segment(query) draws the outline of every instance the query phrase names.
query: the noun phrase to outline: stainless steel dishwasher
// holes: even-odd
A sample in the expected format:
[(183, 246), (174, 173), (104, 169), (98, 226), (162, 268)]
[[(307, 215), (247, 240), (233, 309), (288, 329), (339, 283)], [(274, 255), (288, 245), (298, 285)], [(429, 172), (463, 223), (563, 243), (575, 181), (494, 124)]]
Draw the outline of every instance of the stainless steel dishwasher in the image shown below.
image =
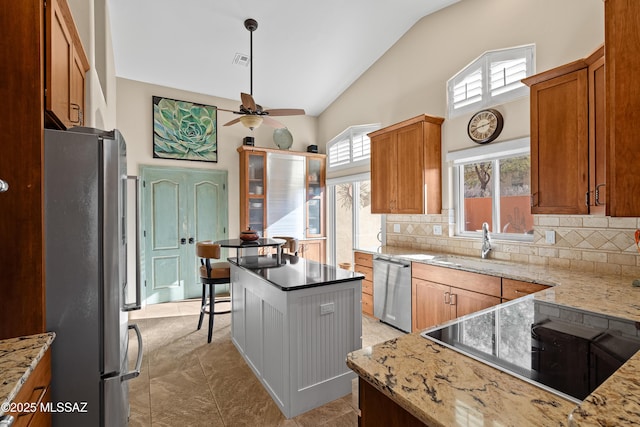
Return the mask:
[(411, 332), (411, 313), (412, 309), (411, 298), (411, 262), (380, 255), (374, 255), (373, 263), (374, 315), (382, 321), (391, 325), (405, 332)]

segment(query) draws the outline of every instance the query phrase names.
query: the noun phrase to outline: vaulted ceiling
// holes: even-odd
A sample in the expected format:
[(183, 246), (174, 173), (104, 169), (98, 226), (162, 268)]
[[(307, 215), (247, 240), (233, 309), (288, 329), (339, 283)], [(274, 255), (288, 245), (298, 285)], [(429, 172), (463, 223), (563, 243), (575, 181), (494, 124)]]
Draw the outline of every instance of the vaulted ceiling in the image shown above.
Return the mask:
[(253, 34), (253, 95), (257, 102), (268, 108), (304, 108), (308, 115), (317, 116), (327, 107), (421, 18), (460, 0), (324, 0), (320, 1), (280, 0), (109, 0), (111, 29), (113, 37), (116, 76), (130, 79), (239, 101), (240, 92), (250, 92), (250, 66), (234, 63), (236, 57), (248, 56), (250, 52), (250, 33), (244, 26), (245, 19), (252, 18), (258, 21), (258, 28)]

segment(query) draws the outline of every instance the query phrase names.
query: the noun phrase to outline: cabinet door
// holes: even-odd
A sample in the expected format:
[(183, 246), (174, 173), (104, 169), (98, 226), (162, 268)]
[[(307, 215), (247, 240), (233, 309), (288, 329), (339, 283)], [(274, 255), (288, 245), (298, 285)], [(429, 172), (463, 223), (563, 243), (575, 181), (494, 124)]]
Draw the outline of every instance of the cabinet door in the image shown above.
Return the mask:
[(419, 331), (446, 321), (451, 319), (450, 292), (450, 287), (448, 286), (424, 280), (413, 278), (412, 281), (412, 332)]
[(396, 140), (396, 132), (389, 132), (372, 138), (370, 143), (371, 151), (370, 166), (371, 164), (371, 213), (393, 213), (393, 197), (396, 193), (397, 183), (395, 172), (395, 168), (397, 163)]
[(638, 23), (640, 19), (640, 2), (625, 0), (608, 0), (604, 2), (605, 12), (606, 81), (607, 104), (606, 108), (607, 144), (607, 202), (609, 214), (613, 216), (630, 217), (640, 216), (640, 199), (637, 192), (640, 187), (640, 175), (637, 170), (639, 157), (638, 142), (638, 124), (640, 120), (640, 46), (638, 39)]
[(532, 214), (587, 214), (588, 208), (585, 199), (588, 187), (588, 109), (587, 70), (584, 69), (536, 84), (531, 86), (531, 160)]
[(83, 126), (85, 121), (85, 77), (86, 73), (79, 54), (78, 50), (74, 48), (72, 55), (72, 62), (70, 80), (70, 99), (69, 120), (73, 125)]
[(54, 114), (58, 121), (66, 127), (70, 126), (70, 85), (71, 67), (73, 56), (73, 41), (65, 19), (64, 12), (58, 0), (51, 0), (46, 8), (47, 20), (47, 41), (46, 62), (47, 70), (46, 77), (47, 81), (46, 88), (46, 109)]
[(452, 317), (459, 317), (479, 311), (500, 304), (502, 300), (498, 297), (492, 296), (456, 288), (451, 288), (451, 295)]
[(420, 214), (424, 212), (424, 187), (423, 166), (424, 146), (422, 129), (423, 123), (419, 122), (402, 128), (396, 131), (396, 160), (397, 164), (395, 168), (397, 181), (395, 194), (395, 199), (392, 205), (392, 212), (400, 214)]
[(299, 250), (298, 255), (306, 259), (324, 263), (325, 259), (324, 252), (324, 240), (320, 239), (316, 240), (310, 240), (300, 241), (299, 246)]
[(589, 212), (592, 214), (605, 214), (606, 208), (606, 122), (605, 117), (606, 113), (605, 109), (606, 105), (605, 90), (606, 81), (605, 78), (605, 59), (603, 55), (602, 57), (588, 67), (589, 93), (589, 186), (590, 190), (589, 199)]
[(245, 230), (249, 228), (256, 231), (263, 237), (266, 224), (266, 201), (265, 197), (266, 187), (266, 158), (264, 152), (256, 152), (244, 151), (240, 157), (240, 189), (241, 193), (240, 202), (240, 226), (241, 230)]
[(307, 160), (306, 183), (306, 237), (320, 237), (324, 236), (324, 193), (325, 171), (325, 163), (324, 158), (319, 158), (309, 157)]

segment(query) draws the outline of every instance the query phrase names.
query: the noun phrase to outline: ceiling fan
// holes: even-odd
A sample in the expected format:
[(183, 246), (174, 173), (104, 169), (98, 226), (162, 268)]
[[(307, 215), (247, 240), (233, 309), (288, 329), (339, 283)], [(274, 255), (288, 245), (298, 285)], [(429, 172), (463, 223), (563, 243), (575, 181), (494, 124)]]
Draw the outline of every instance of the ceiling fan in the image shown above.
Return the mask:
[(305, 115), (304, 109), (276, 109), (264, 110), (260, 105), (256, 103), (252, 95), (253, 89), (253, 50), (252, 35), (259, 25), (256, 20), (249, 18), (244, 21), (244, 26), (250, 33), (250, 93), (241, 93), (241, 104), (238, 111), (222, 109), (217, 110), (231, 112), (242, 116), (224, 124), (225, 127), (239, 123), (252, 130), (258, 127), (263, 123), (274, 128), (286, 128), (283, 124), (269, 116), (278, 116)]

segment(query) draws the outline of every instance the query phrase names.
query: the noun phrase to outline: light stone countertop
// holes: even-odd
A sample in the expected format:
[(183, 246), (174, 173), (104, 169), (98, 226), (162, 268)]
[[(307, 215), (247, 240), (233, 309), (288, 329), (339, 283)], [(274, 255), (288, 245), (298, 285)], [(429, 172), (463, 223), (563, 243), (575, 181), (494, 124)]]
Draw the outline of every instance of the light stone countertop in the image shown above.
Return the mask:
[[(577, 426), (606, 425), (639, 425), (640, 419), (640, 352), (635, 355), (579, 405), (496, 369), (422, 337), (418, 332), (350, 353), (346, 364), (360, 376), (422, 421), (430, 425), (459, 426), (483, 425), (518, 426), (564, 425)], [(418, 253), (414, 250), (386, 246), (381, 252), (389, 255), (400, 256), (414, 261), (554, 286), (533, 295), (535, 299), (600, 314), (618, 317), (636, 322), (636, 335), (640, 338), (640, 289), (631, 286), (634, 277), (579, 273), (574, 271), (454, 255)]]
[[(56, 337), (54, 332), (46, 333), (0, 340), (0, 408), (5, 408), (5, 405), (13, 400), (38, 364)], [(0, 417), (5, 413), (0, 409)]]

